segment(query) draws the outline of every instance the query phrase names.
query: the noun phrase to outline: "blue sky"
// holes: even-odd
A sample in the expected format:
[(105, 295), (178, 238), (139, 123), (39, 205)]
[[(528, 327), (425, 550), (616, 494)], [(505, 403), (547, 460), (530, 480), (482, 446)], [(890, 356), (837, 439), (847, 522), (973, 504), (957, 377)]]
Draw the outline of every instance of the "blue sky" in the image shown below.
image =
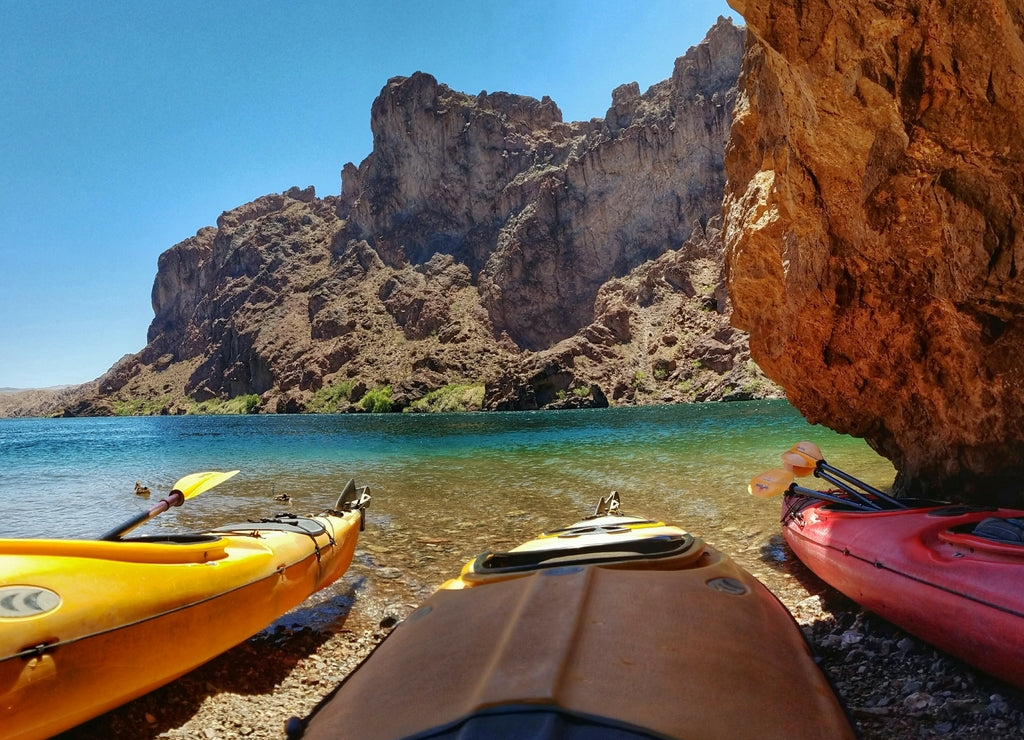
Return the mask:
[(320, 196), (340, 193), (340, 170), (346, 162), (360, 163), (370, 152), (369, 107), (389, 78), (424, 70), (456, 90), (474, 94), (483, 90), (552, 97), (568, 121), (603, 117), (617, 85), (637, 81), (642, 90), (670, 76), (675, 59), (701, 40), (720, 15), (744, 22), (724, 1), (650, 0), (528, 0), (510, 4), (482, 0), (429, 3), (402, 0), (291, 2), (236, 1), (105, 2), (0, 0), (0, 343), (0, 387), (26, 388), (85, 382), (101, 375), (123, 355), (142, 350), (153, 315), (150, 298), (159, 255), (230, 209), (268, 193), (313, 185)]

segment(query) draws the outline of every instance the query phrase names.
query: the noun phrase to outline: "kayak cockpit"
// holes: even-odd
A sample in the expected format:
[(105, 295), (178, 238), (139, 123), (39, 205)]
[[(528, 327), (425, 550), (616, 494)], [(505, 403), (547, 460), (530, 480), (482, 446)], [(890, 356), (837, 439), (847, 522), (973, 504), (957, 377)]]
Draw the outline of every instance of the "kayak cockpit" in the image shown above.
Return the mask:
[(1024, 544), (1024, 519), (1013, 517), (987, 517), (975, 525), (971, 530), (972, 535), (997, 542), (1009, 544)]
[(1001, 560), (1008, 559), (1017, 562), (1024, 558), (1024, 518), (991, 516), (956, 526), (938, 533), (939, 539), (960, 551), (979, 554), (983, 553)]
[(540, 570), (572, 566), (596, 565), (642, 569), (681, 569), (695, 567), (705, 550), (704, 542), (681, 529), (661, 522), (622, 514), (619, 507), (619, 494), (615, 490), (599, 502), (594, 514), (568, 527), (547, 532), (507, 552), (485, 552), (466, 565), (462, 574), (462, 584), (496, 578), (513, 577)]
[(650, 730), (634, 726), (611, 717), (572, 712), (555, 705), (535, 704), (511, 704), (481, 709), (444, 726), (430, 729), (428, 737), (432, 740), (492, 740), (496, 738), (529, 738), (533, 740), (591, 740), (596, 737), (605, 740), (650, 740), (658, 736), (652, 734)]
[(479, 573), (512, 573), (573, 564), (577, 565), (677, 557), (693, 549), (697, 540), (688, 533), (682, 532), (678, 534), (657, 535), (649, 537), (622, 539), (617, 538), (612, 541), (570, 549), (558, 548), (501, 552), (488, 552), (479, 556), (473, 563), (473, 571)]

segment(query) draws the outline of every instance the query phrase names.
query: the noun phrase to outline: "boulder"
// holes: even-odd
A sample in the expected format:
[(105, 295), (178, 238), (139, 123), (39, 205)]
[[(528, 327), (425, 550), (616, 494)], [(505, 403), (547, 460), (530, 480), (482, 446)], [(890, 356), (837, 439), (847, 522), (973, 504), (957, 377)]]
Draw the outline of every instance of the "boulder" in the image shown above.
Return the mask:
[(1018, 1), (978, 0), (880, 3), (869, 0), (730, 0), (747, 22), (747, 47), (731, 139), (726, 153), (725, 244), (733, 324), (749, 332), (751, 355), (808, 420), (864, 439), (897, 466), (901, 489), (938, 497), (1019, 500), (1024, 464), (1024, 286), (1017, 271), (1024, 262), (1024, 115), (1024, 9)]

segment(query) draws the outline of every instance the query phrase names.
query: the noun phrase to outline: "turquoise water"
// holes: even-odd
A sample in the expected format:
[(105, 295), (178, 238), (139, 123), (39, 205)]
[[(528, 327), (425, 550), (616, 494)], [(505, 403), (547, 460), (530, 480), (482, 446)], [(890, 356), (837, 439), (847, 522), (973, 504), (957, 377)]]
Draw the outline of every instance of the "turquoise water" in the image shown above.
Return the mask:
[[(773, 401), (571, 411), (420, 415), (311, 415), (0, 420), (0, 537), (86, 537), (98, 535), (163, 498), (178, 478), (194, 471), (242, 469), (237, 477), (150, 522), (139, 532), (197, 528), (289, 510), (313, 513), (331, 504), (348, 477), (372, 488), (371, 519), (386, 528), (409, 527), (422, 533), (485, 524), (483, 536), (508, 537), (564, 525), (587, 514), (601, 494), (619, 489), (625, 510), (715, 529), (776, 520), (777, 503), (750, 498), (745, 489), (750, 476), (780, 464), (779, 453), (803, 438), (818, 443), (828, 460), (882, 487), (891, 484), (893, 469), (862, 442), (807, 423), (786, 402)], [(148, 501), (132, 493), (137, 480), (153, 491)], [(280, 493), (292, 497), (287, 505), (274, 500)], [(510, 517), (523, 527), (504, 527)]]
[[(239, 475), (146, 523), (135, 534), (200, 530), (283, 512), (315, 514), (332, 505), (349, 477), (371, 488), (372, 500), (353, 564), (344, 578), (281, 620), (299, 620), (329, 627), (372, 626), (384, 618), (402, 618), (466, 562), (483, 551), (508, 549), (544, 531), (566, 526), (590, 514), (600, 496), (618, 489), (625, 512), (660, 519), (682, 526), (730, 555), (783, 598), (795, 603), (818, 588), (782, 544), (779, 522), (780, 500), (750, 497), (746, 487), (752, 475), (781, 465), (780, 454), (800, 439), (817, 443), (830, 462), (883, 489), (891, 484), (894, 470), (862, 442), (807, 423), (787, 402), (773, 401), (571, 411), (418, 415), (311, 415), (0, 420), (0, 537), (97, 537), (152, 506), (169, 492), (177, 478), (197, 471), (241, 469)], [(149, 500), (134, 495), (136, 480), (153, 491)]]

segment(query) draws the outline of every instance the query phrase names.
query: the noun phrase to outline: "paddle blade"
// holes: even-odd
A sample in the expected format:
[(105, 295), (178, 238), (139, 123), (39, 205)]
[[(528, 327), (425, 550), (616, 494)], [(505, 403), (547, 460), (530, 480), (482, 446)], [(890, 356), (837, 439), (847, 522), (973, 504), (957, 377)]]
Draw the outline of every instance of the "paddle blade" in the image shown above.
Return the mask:
[(748, 492), (752, 495), (762, 498), (771, 498), (785, 493), (795, 481), (793, 472), (783, 469), (774, 469), (762, 473), (752, 478), (748, 487)]
[(178, 480), (174, 485), (172, 492), (177, 491), (181, 493), (185, 500), (192, 498), (222, 483), (237, 474), (239, 470), (225, 472), (211, 471), (190, 474)]
[(822, 461), (824, 457), (819, 447), (813, 443), (808, 441), (802, 441), (795, 444), (790, 450), (790, 452), (796, 452), (804, 455), (814, 461)]
[(798, 478), (813, 475), (817, 468), (817, 463), (804, 453), (791, 450), (781, 454), (783, 462), (785, 468), (790, 471)]
[(149, 510), (139, 514), (103, 535), (100, 539), (115, 541), (120, 539), (130, 531), (173, 506), (180, 506), (184, 501), (197, 495), (227, 480), (237, 474), (238, 470), (226, 472), (213, 471), (190, 474), (178, 480), (169, 495)]

